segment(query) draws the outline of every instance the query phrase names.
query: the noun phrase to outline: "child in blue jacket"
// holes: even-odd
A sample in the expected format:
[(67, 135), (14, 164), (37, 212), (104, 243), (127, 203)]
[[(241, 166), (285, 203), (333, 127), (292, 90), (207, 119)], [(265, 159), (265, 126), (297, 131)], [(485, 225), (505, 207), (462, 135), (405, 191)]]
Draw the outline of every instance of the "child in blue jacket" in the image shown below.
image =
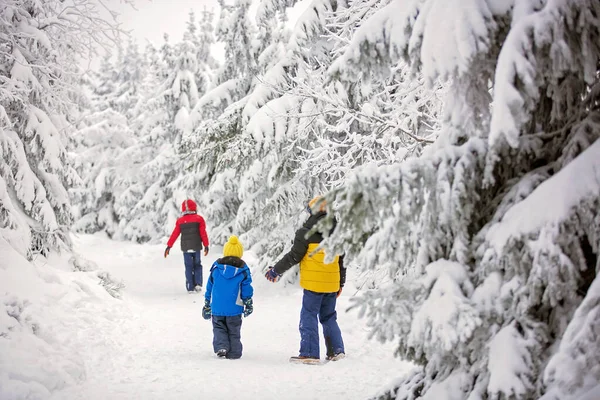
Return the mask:
[(236, 236), (231, 236), (223, 248), (223, 257), (215, 261), (211, 268), (205, 292), (205, 303), (202, 313), (204, 319), (210, 319), (212, 314), (213, 334), (213, 347), (217, 357), (232, 359), (239, 359), (242, 355), (241, 331), (242, 315), (247, 318), (253, 311), (253, 304), (252, 300), (253, 292), (251, 273), (247, 265), (241, 258), (243, 254), (243, 247)]

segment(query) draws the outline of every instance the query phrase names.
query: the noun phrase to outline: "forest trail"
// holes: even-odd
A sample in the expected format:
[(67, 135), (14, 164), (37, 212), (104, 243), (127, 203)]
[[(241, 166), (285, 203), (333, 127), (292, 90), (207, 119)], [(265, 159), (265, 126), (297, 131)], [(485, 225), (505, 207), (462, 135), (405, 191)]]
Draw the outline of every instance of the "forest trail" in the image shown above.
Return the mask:
[[(123, 294), (124, 310), (114, 312), (131, 314), (115, 316), (120, 322), (117, 329), (106, 331), (105, 326), (90, 330), (90, 345), (83, 346), (86, 374), (84, 383), (54, 393), (53, 399), (174, 399), (178, 400), (195, 399), (349, 399), (366, 400), (408, 368), (408, 364), (393, 358), (393, 344), (382, 344), (374, 340), (368, 340), (368, 330), (363, 319), (358, 319), (355, 312), (346, 312), (353, 290), (345, 290), (338, 303), (338, 320), (342, 331), (348, 357), (338, 362), (330, 362), (322, 366), (296, 365), (288, 363), (289, 356), (297, 355), (299, 344), (298, 324), (302, 294), (300, 287), (284, 287), (283, 283), (271, 284), (258, 273), (253, 276), (255, 312), (242, 322), (243, 357), (239, 360), (218, 359), (212, 352), (212, 324), (202, 319), (203, 294), (188, 294), (185, 290), (183, 258), (175, 247), (168, 259), (163, 259), (163, 245), (143, 245), (112, 241), (98, 235), (81, 235), (75, 238), (75, 250), (126, 284)], [(211, 247), (211, 252), (203, 261), (205, 282), (211, 264), (220, 254), (221, 249)], [(244, 257), (249, 265), (254, 261), (247, 251)], [(350, 275), (348, 289), (353, 287)]]

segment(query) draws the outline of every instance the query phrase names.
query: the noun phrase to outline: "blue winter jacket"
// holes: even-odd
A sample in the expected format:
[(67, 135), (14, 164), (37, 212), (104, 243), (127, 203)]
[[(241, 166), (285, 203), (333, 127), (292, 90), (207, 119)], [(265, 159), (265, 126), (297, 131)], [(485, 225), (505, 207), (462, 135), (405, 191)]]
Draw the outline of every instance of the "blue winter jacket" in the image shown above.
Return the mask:
[(237, 257), (230, 256), (221, 258), (214, 262), (211, 268), (206, 288), (205, 298), (210, 301), (212, 298), (211, 307), (212, 315), (219, 316), (234, 316), (241, 315), (244, 310), (243, 301), (252, 297), (253, 293), (252, 280), (250, 270), (244, 261)]

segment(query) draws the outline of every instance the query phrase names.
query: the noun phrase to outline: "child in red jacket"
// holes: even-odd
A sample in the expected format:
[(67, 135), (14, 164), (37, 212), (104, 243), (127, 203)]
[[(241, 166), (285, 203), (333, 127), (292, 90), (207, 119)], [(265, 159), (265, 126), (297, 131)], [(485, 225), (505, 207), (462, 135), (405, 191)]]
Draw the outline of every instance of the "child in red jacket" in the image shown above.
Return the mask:
[(174, 229), (168, 241), (164, 254), (165, 259), (169, 254), (170, 250), (181, 233), (181, 250), (183, 251), (185, 268), (186, 286), (188, 293), (192, 293), (201, 291), (203, 282), (202, 273), (201, 257), (200, 252), (204, 245), (204, 256), (207, 256), (209, 249), (209, 243), (206, 231), (206, 225), (203, 217), (197, 214), (197, 205), (193, 200), (187, 199), (182, 204), (182, 215), (177, 221)]

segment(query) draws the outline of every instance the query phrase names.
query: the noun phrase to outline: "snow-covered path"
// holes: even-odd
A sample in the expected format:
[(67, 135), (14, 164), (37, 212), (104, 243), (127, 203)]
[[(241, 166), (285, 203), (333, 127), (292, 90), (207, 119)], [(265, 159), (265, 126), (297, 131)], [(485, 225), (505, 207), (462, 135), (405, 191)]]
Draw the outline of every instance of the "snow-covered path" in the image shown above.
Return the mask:
[[(348, 356), (345, 360), (320, 366), (293, 365), (288, 363), (289, 356), (297, 354), (299, 342), (298, 323), (301, 300), (301, 289), (271, 284), (258, 274), (253, 277), (255, 311), (242, 325), (243, 358), (239, 360), (216, 359), (212, 350), (212, 330), (210, 321), (203, 320), (200, 313), (203, 302), (203, 295), (185, 293), (182, 254), (175, 250), (167, 260), (162, 257), (163, 246), (140, 245), (110, 241), (101, 237), (83, 235), (75, 239), (76, 250), (125, 283), (123, 301), (126, 307), (115, 311), (117, 320), (124, 321), (112, 332), (90, 332), (90, 346), (82, 345), (87, 377), (84, 384), (55, 393), (52, 399), (231, 399), (367, 399), (406, 368), (406, 364), (392, 357), (392, 345), (367, 340), (368, 331), (363, 320), (359, 320), (354, 313), (344, 313), (351, 293), (343, 293), (338, 307), (339, 321), (344, 337)], [(215, 248), (203, 262), (205, 274), (222, 249)], [(249, 264), (253, 262), (251, 254), (246, 253), (244, 257)]]

